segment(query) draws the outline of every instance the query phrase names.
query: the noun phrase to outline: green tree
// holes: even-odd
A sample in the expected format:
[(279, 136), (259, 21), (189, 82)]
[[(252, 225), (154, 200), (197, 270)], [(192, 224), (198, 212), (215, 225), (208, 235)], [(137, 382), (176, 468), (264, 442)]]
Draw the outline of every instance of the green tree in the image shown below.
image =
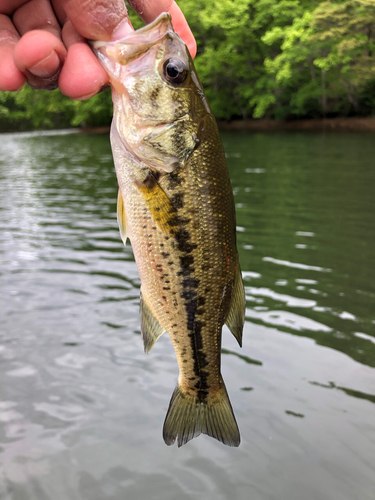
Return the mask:
[(304, 9), (318, 3), (313, 1), (283, 0), (214, 0), (210, 2), (184, 0), (180, 4), (196, 36), (198, 44), (198, 54), (196, 60), (196, 66), (214, 112), (218, 118), (262, 116), (267, 109), (277, 101), (277, 94), (273, 79), (266, 71), (264, 60), (268, 57), (275, 57), (280, 51), (281, 40), (276, 40), (271, 44), (265, 42), (262, 38), (272, 28), (289, 26), (295, 17), (303, 14)]
[(20, 92), (0, 92), (0, 130), (14, 130), (41, 129), (86, 126), (97, 126), (105, 124), (109, 124), (112, 116), (112, 105), (109, 91), (101, 93), (86, 101), (74, 101), (62, 95), (58, 89), (51, 92), (41, 91), (35, 90), (26, 85)]
[(301, 18), (295, 18), (292, 24), (283, 28), (275, 27), (264, 35), (263, 40), (266, 44), (274, 44), (276, 40), (281, 40), (281, 51), (275, 58), (265, 58), (265, 67), (269, 76), (273, 76), (276, 83), (269, 95), (274, 95), (277, 91), (281, 93), (285, 111), (284, 116), (288, 114), (303, 115), (326, 115), (330, 113), (346, 115), (356, 113), (366, 114), (373, 110), (375, 99), (371, 99), (369, 94), (375, 85), (374, 39), (375, 31), (375, 3), (371, 0), (349, 0), (338, 2), (322, 2), (311, 12), (305, 12)]
[[(375, 0), (210, 0), (178, 0), (197, 40), (198, 52), (195, 63), (215, 116), (222, 119), (260, 117), (284, 118), (297, 116), (312, 117), (331, 115), (369, 115), (375, 113)], [(58, 92), (35, 91), (26, 87), (19, 93), (0, 93), (0, 129), (40, 128), (106, 125), (111, 122), (112, 108), (109, 90), (83, 102), (70, 101)], [(129, 9), (132, 24), (137, 29), (144, 23)]]

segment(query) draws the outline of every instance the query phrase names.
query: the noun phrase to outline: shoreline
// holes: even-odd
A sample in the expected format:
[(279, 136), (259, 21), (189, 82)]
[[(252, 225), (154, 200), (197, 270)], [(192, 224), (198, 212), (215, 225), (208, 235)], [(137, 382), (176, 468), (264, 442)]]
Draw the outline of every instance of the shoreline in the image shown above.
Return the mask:
[[(292, 120), (288, 121), (283, 120), (265, 119), (235, 120), (231, 121), (217, 120), (219, 130), (226, 131), (236, 130), (241, 131), (267, 132), (276, 131), (310, 131), (317, 132), (322, 131), (349, 132), (375, 132), (375, 117), (365, 117), (367, 118), (355, 117), (350, 118), (344, 117), (339, 117), (335, 118), (311, 119)], [(74, 130), (75, 133), (82, 134), (96, 134), (109, 133), (110, 129), (110, 124), (104, 126), (64, 129), (60, 130)], [(50, 132), (57, 131), (60, 129), (37, 130), (22, 130), (0, 131), (0, 135), (10, 133), (27, 133)]]
[(375, 117), (366, 117), (368, 118), (354, 117), (350, 118), (344, 117), (339, 117), (335, 118), (311, 119), (292, 120), (290, 121), (267, 119), (235, 120), (230, 122), (218, 121), (219, 130), (237, 130), (260, 131), (288, 131), (286, 130), (296, 131), (375, 131)]
[[(375, 117), (369, 117), (365, 118), (357, 117), (348, 118), (344, 117), (339, 117), (335, 118), (293, 120), (289, 121), (268, 119), (259, 119), (241, 120), (225, 121), (217, 120), (219, 130), (226, 131), (236, 130), (243, 131), (316, 131), (341, 131), (346, 132), (350, 131), (359, 132), (365, 131), (375, 132)], [(99, 127), (89, 127), (80, 129), (79, 133), (85, 134), (106, 133), (110, 130), (110, 126), (103, 126)]]

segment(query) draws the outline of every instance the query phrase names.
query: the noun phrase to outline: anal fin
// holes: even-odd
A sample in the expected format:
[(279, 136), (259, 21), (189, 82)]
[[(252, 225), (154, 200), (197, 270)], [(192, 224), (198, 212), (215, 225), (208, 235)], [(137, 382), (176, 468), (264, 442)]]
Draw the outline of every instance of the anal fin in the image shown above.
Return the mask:
[(165, 330), (160, 324), (154, 315), (145, 297), (141, 290), (140, 297), (140, 305), (141, 327), (141, 331), (143, 339), (144, 345), (144, 352), (149, 353), (155, 343)]
[(229, 329), (236, 339), (242, 348), (242, 337), (244, 321), (245, 317), (246, 301), (245, 294), (240, 267), (238, 264), (236, 271), (231, 302), (229, 311), (225, 322)]
[(118, 191), (117, 206), (117, 217), (119, 228), (120, 234), (124, 244), (126, 246), (127, 237), (126, 232), (126, 220), (124, 203), (121, 192), (120, 187)]

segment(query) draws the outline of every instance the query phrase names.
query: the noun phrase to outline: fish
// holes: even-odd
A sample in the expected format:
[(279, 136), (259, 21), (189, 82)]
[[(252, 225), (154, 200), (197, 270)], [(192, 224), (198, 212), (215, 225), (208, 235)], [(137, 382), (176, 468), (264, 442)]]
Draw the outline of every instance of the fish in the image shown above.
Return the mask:
[(117, 217), (123, 242), (130, 240), (141, 281), (140, 302), (140, 318), (144, 349), (147, 354), (161, 335), (168, 331), (176, 354), (179, 368), (178, 382), (171, 399), (163, 427), (163, 438), (168, 446), (177, 441), (179, 447), (202, 433), (217, 439), (227, 445), (237, 447), (240, 443), (240, 434), (221, 373), (221, 350), (222, 328), (225, 323), (241, 347), (245, 310), (245, 295), (236, 243), (236, 227), (234, 199), (223, 147), (215, 120), (186, 45), (174, 31), (170, 15), (164, 12), (153, 22), (117, 41), (107, 42), (92, 42), (93, 49), (109, 76), (114, 110), (110, 136), (118, 184)]

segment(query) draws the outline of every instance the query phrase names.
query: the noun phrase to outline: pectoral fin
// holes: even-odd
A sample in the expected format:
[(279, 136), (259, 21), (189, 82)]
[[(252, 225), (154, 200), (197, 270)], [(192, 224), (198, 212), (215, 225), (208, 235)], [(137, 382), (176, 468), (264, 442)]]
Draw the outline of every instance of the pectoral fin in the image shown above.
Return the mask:
[(117, 217), (119, 228), (120, 234), (124, 244), (126, 246), (127, 237), (126, 232), (126, 221), (124, 203), (121, 192), (120, 188), (118, 191), (117, 208)]
[(155, 343), (158, 339), (165, 331), (158, 321), (155, 317), (145, 297), (141, 290), (140, 299), (140, 305), (141, 327), (141, 331), (143, 339), (145, 352), (149, 353)]
[(235, 279), (233, 289), (232, 297), (230, 307), (226, 320), (226, 324), (238, 342), (241, 348), (242, 346), (242, 335), (245, 316), (246, 300), (240, 267), (238, 264), (236, 271)]
[(151, 171), (142, 183), (137, 183), (138, 187), (155, 222), (163, 232), (171, 234), (177, 229), (177, 214), (170, 200), (157, 181), (153, 173)]

